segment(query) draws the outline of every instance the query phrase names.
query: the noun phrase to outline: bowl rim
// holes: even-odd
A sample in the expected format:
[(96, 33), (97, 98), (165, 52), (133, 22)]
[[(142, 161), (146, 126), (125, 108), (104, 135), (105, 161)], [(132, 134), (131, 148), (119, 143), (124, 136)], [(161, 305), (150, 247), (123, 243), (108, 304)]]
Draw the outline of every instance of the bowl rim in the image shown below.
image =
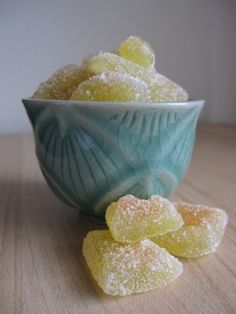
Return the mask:
[(30, 97), (28, 98), (23, 98), (22, 101), (24, 105), (29, 105), (31, 104), (35, 106), (40, 105), (46, 104), (50, 106), (67, 107), (77, 107), (98, 108), (115, 109), (119, 108), (123, 109), (132, 108), (150, 108), (148, 109), (166, 108), (188, 107), (197, 106), (202, 107), (206, 101), (203, 99), (191, 99), (186, 101), (174, 102), (134, 102), (136, 103), (130, 102), (114, 102), (92, 101), (67, 100), (41, 99), (35, 99)]

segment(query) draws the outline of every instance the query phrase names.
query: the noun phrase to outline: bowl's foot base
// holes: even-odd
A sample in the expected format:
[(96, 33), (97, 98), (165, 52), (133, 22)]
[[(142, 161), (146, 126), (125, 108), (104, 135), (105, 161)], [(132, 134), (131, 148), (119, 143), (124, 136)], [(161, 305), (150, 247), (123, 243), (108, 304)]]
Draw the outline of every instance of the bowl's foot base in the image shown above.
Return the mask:
[(105, 217), (98, 217), (87, 214), (81, 211), (79, 211), (79, 215), (82, 219), (90, 222), (93, 223), (101, 225), (105, 225), (104, 226), (106, 225)]

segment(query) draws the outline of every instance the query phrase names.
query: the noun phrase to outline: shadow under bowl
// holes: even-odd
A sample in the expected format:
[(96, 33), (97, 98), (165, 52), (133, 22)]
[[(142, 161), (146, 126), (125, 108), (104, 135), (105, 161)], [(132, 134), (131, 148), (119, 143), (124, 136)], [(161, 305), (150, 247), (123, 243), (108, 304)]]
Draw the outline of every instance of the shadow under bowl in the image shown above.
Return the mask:
[(158, 194), (167, 197), (173, 192), (184, 175), (190, 162), (194, 143), (196, 126), (199, 115), (204, 104), (204, 100), (195, 100), (186, 102), (166, 103), (112, 103), (81, 101), (38, 100), (29, 98), (22, 100), (33, 128), (36, 148), (36, 153), (41, 170), (48, 184), (54, 193), (67, 204), (77, 208), (85, 215), (96, 221), (104, 220), (105, 211), (108, 204), (126, 194), (132, 194), (141, 198), (147, 198), (154, 194)]

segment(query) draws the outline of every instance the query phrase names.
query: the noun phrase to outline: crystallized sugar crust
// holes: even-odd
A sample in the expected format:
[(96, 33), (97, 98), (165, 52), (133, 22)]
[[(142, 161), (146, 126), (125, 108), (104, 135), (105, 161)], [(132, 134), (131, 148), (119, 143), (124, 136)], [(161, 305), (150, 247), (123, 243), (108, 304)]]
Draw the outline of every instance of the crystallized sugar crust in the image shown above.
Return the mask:
[[(155, 55), (150, 45), (142, 39), (134, 36), (130, 36), (121, 43), (118, 48), (116, 53), (108, 53), (101, 52), (96, 55), (86, 58), (81, 66), (74, 64), (69, 64), (59, 69), (46, 81), (40, 84), (40, 85), (31, 98), (39, 99), (78, 100), (104, 101), (115, 102), (172, 102), (185, 101), (189, 98), (187, 92), (181, 87), (169, 79), (157, 72), (154, 67), (155, 63)], [(117, 72), (110, 75), (106, 72)]]
[[(106, 217), (110, 230), (97, 230), (89, 232), (83, 242), (83, 254), (94, 278), (105, 293), (112, 295), (118, 295), (123, 296), (135, 293), (146, 292), (158, 288), (162, 288), (179, 276), (182, 272), (182, 264), (174, 257), (171, 254), (182, 257), (195, 258), (213, 252), (219, 244), (224, 232), (228, 219), (227, 215), (223, 210), (202, 205), (195, 205), (182, 202), (178, 202), (173, 205), (166, 199), (156, 195), (152, 196), (150, 200), (141, 200), (131, 195), (126, 195), (110, 205), (107, 211)], [(181, 218), (182, 227), (177, 230), (153, 237), (151, 240), (139, 238), (137, 241), (137, 235), (147, 235), (151, 230), (150, 223), (160, 222), (160, 216), (157, 216), (162, 212), (167, 216), (163, 219), (172, 218), (177, 213)], [(131, 235), (136, 237), (136, 241), (132, 242), (130, 238)]]
[(113, 202), (107, 209), (106, 214), (106, 221), (109, 228), (114, 239), (120, 242), (133, 242), (154, 237), (154, 236), (167, 233), (178, 229), (182, 226), (183, 222), (181, 215), (177, 211), (174, 205), (166, 199), (159, 196), (154, 196), (149, 200), (142, 200), (131, 195), (121, 197), (117, 202)]
[(136, 36), (130, 36), (122, 42), (118, 48), (118, 51), (120, 55), (124, 58), (142, 66), (148, 68), (153, 68), (155, 64), (155, 54), (150, 45), (142, 39)]
[(99, 74), (110, 71), (124, 72), (130, 75), (138, 78), (144, 81), (148, 86), (150, 90), (150, 101), (156, 102), (171, 101), (186, 101), (188, 98), (186, 91), (181, 87), (175, 83), (159, 73), (155, 72), (155, 69), (145, 68), (128, 60), (127, 60), (122, 57), (112, 53), (99, 53), (99, 54), (88, 58), (84, 61), (83, 66), (89, 72), (91, 76)]
[(147, 84), (140, 79), (123, 72), (118, 72), (112, 71), (110, 72), (104, 72), (98, 75), (93, 76), (89, 79), (81, 83), (78, 87), (73, 93), (71, 99), (74, 100), (86, 100), (99, 101), (122, 102), (143, 102), (148, 101), (150, 95), (149, 90)]
[(66, 100), (71, 98), (72, 92), (76, 89), (80, 82), (87, 78), (87, 73), (82, 68), (75, 64), (68, 64), (59, 69), (46, 81), (40, 84), (40, 85), (31, 98), (40, 99), (51, 99)]
[(152, 239), (156, 243), (162, 247), (164, 247), (172, 254), (176, 256), (190, 258), (195, 258), (215, 251), (219, 244), (224, 234), (224, 231), (228, 221), (228, 217), (224, 210), (216, 208), (212, 208), (204, 205), (195, 205), (182, 202), (177, 202), (175, 205), (178, 211), (182, 216), (184, 224), (180, 229), (162, 236), (158, 236)]
[(163, 287), (176, 278), (182, 273), (182, 264), (175, 258), (169, 254), (166, 250), (159, 247), (150, 240), (144, 240), (139, 242), (126, 244), (119, 243), (114, 240), (108, 230), (96, 230), (88, 233), (83, 244), (83, 254), (95, 280), (98, 284), (107, 294), (114, 295), (129, 295), (133, 293), (137, 293), (144, 292)]

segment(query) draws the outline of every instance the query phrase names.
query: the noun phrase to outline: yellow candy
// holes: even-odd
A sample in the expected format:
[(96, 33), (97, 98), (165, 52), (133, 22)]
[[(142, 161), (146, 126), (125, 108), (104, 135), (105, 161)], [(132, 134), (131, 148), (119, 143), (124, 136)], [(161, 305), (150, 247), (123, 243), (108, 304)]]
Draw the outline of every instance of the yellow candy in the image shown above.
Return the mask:
[(149, 200), (142, 200), (130, 195), (122, 197), (116, 202), (114, 202), (107, 208), (106, 215), (106, 221), (112, 235), (115, 240), (121, 242), (134, 242), (164, 234), (178, 229), (182, 226), (183, 222), (181, 215), (177, 211), (174, 205), (166, 199), (159, 196), (154, 196)]
[(184, 223), (183, 227), (175, 232), (169, 233), (163, 236), (159, 236), (152, 239), (156, 243), (162, 247), (166, 248), (170, 253), (176, 256), (190, 258), (195, 258), (215, 251), (221, 240), (228, 220), (227, 215), (222, 209), (212, 208), (202, 205), (195, 205), (179, 202), (175, 204), (178, 211), (182, 216)]
[(150, 101), (153, 102), (182, 101), (186, 101), (188, 98), (187, 92), (181, 87), (164, 76), (156, 72), (152, 69), (146, 69), (143, 67), (115, 54), (109, 53), (99, 53), (98, 55), (90, 57), (85, 60), (83, 65), (84, 69), (88, 72), (90, 76), (101, 74), (101, 73), (111, 71), (124, 72), (132, 76), (140, 79), (145, 82), (148, 86), (150, 90)]
[(88, 76), (86, 72), (78, 66), (74, 64), (69, 64), (57, 70), (47, 81), (40, 84), (40, 85), (31, 98), (40, 99), (51, 99), (66, 100), (70, 99), (72, 93), (82, 81), (88, 78)]
[(148, 101), (149, 95), (149, 90), (146, 83), (140, 79), (132, 76), (125, 73), (119, 72), (106, 72), (101, 74), (96, 75), (85, 81), (80, 84), (76, 90), (72, 94), (71, 100), (87, 100), (96, 101), (119, 102), (141, 102)]
[(159, 247), (150, 240), (145, 240), (130, 244), (123, 244), (115, 241), (108, 230), (96, 230), (88, 233), (83, 243), (83, 254), (94, 278), (106, 294), (123, 296), (135, 293), (146, 292), (158, 288), (162, 288), (179, 276), (182, 272), (182, 264), (175, 258), (169, 254), (166, 250)]
[(138, 37), (134, 36), (130, 36), (122, 42), (118, 48), (118, 51), (121, 56), (126, 59), (142, 66), (146, 68), (150, 67), (154, 67), (155, 63), (155, 56), (154, 52), (149, 44), (142, 39)]

